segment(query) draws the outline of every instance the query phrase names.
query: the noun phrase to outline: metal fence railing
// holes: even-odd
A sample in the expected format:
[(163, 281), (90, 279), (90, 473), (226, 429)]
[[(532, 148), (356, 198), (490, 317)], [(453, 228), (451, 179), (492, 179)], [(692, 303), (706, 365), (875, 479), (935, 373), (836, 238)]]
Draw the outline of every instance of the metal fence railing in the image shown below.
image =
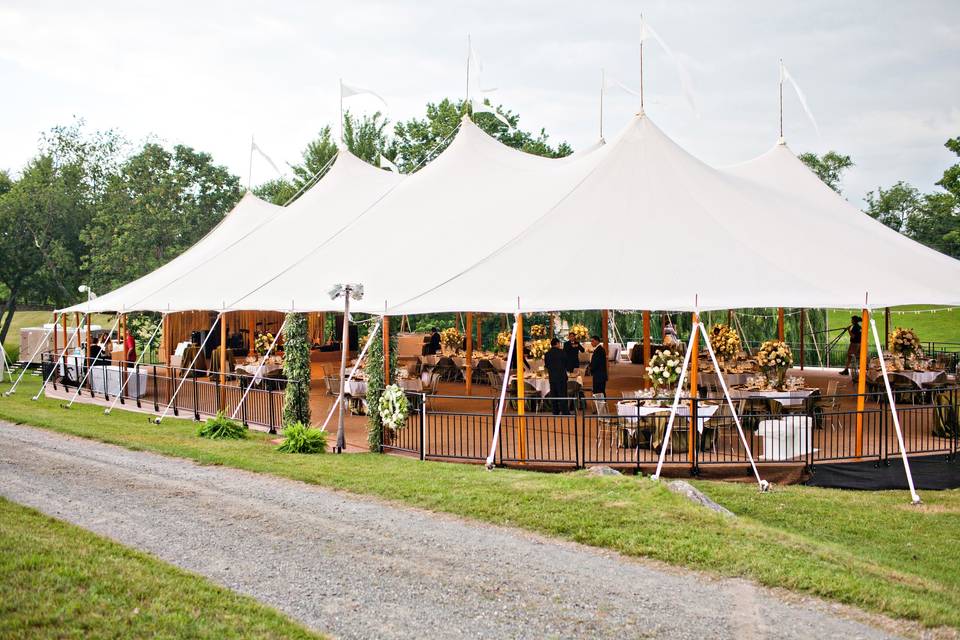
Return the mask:
[(41, 355), (41, 369), (44, 379), (49, 378), (53, 389), (62, 388), (66, 391), (76, 393), (77, 397), (97, 398), (107, 402), (116, 401), (117, 406), (134, 407), (160, 413), (169, 405), (173, 416), (187, 416), (197, 420), (204, 416), (216, 415), (220, 410), (231, 416), (238, 407), (237, 418), (247, 425), (252, 424), (267, 427), (272, 433), (281, 425), (285, 390), (288, 384), (303, 384), (280, 378), (260, 377), (251, 388), (244, 400), (243, 395), (253, 377), (235, 372), (225, 373), (222, 377), (218, 371), (187, 369), (158, 364), (139, 364), (132, 362), (111, 362), (83, 355), (69, 355), (65, 358), (53, 351)]
[[(872, 460), (883, 462), (900, 454), (885, 393), (864, 394), (862, 411), (856, 409), (857, 395), (822, 396), (818, 391), (799, 401), (795, 395), (739, 397), (733, 403), (744, 430), (742, 439), (731, 411), (722, 398), (683, 398), (670, 438), (665, 434), (672, 398), (662, 398), (663, 407), (640, 406), (628, 399), (570, 397), (559, 400), (569, 414), (553, 415), (553, 399), (525, 397), (523, 415), (519, 411), (519, 398), (508, 396), (499, 433), (494, 441), (497, 399), (491, 398), (407, 393), (412, 407), (404, 427), (384, 432), (383, 450), (413, 453), (424, 459), (484, 461), (493, 446), (496, 465), (540, 465), (576, 468), (601, 464), (623, 467), (638, 467), (656, 464), (663, 448), (665, 464), (689, 466), (694, 472), (704, 465), (748, 463), (745, 441), (758, 464), (801, 464), (810, 468), (821, 462), (848, 460)], [(960, 386), (940, 387), (911, 391), (896, 390), (897, 408), (908, 454), (943, 453), (953, 456), (960, 451), (959, 416)]]

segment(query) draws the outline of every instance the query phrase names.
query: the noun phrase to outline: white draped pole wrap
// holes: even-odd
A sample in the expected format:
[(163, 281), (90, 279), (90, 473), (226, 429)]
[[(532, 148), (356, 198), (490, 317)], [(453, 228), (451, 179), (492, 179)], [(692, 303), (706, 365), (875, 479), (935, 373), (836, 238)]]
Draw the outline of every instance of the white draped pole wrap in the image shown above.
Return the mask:
[(26, 372), (29, 364), (33, 361), (44, 346), (52, 332), (56, 330), (58, 322), (62, 314), (55, 314), (52, 328), (45, 333), (43, 338), (38, 344), (31, 357), (21, 371), (18, 377), (9, 390), (4, 393), (4, 396), (8, 396), (14, 393), (16, 389)]
[(694, 341), (697, 337), (697, 323), (695, 322), (692, 327), (690, 339), (688, 343), (683, 362), (680, 377), (678, 381), (674, 399), (671, 409), (665, 434), (661, 445), (661, 449), (655, 474), (650, 478), (654, 480), (659, 480), (667, 449), (680, 400), (684, 380), (685, 380), (691, 356)]
[[(74, 394), (70, 401), (62, 408), (69, 408), (74, 402), (79, 395), (82, 388), (87, 379), (90, 375), (94, 367), (103, 355), (102, 350), (99, 350), (97, 355), (94, 359), (92, 363), (87, 363), (85, 373), (80, 381)], [(108, 338), (113, 335), (114, 332), (119, 324), (121, 315), (117, 313), (116, 321), (108, 334)]]
[(261, 360), (250, 382), (247, 386), (239, 402), (231, 415), (231, 419), (235, 419), (246, 399), (252, 387), (257, 381), (259, 376), (266, 361), (270, 356), (284, 330), (287, 323), (287, 317), (285, 316), (284, 320), (274, 337), (268, 349)]
[(162, 415), (155, 419), (154, 422), (159, 425), (166, 416), (174, 402), (189, 374), (192, 370), (197, 360), (203, 351), (209, 338), (215, 333), (213, 329), (218, 326), (222, 319), (223, 312), (219, 312), (217, 317), (200, 346), (197, 353), (184, 373), (182, 378), (170, 400), (166, 406)]
[(518, 324), (517, 319), (518, 313), (515, 317), (515, 321), (512, 330), (510, 344), (508, 351), (503, 382), (500, 394), (494, 430), (490, 448), (490, 452), (486, 460), (486, 465), (487, 469), (492, 469), (494, 465), (494, 460), (497, 443), (499, 439), (499, 434), (505, 403), (505, 399), (509, 381), (512, 362), (516, 341), (516, 336)]
[[(920, 504), (921, 500), (915, 489), (908, 458), (906, 451), (899, 418), (885, 362), (884, 355), (873, 315), (871, 312), (870, 317), (871, 328), (880, 363), (883, 378), (899, 446), (913, 504)], [(858, 375), (865, 375), (864, 371)]]
[(50, 373), (46, 378), (35, 396), (33, 396), (32, 400), (38, 400), (46, 385), (52, 377), (60, 365), (63, 360), (70, 345), (73, 341), (73, 338), (77, 338), (79, 344), (80, 329), (87, 324), (88, 315), (84, 314), (80, 325), (75, 329), (74, 336), (70, 338), (64, 346), (64, 350), (59, 355)]
[[(375, 323), (373, 331), (369, 336), (366, 343), (358, 356), (357, 362), (347, 378), (341, 386), (341, 391), (338, 395), (337, 401), (332, 405), (327, 417), (321, 427), (321, 431), (325, 431), (334, 412), (344, 399), (344, 391), (346, 387), (353, 379), (354, 375), (359, 368), (363, 361), (366, 353), (376, 336), (382, 324), (382, 316), (380, 316), (380, 322)], [(343, 344), (348, 346), (348, 341), (343, 341)]]
[[(167, 314), (163, 314), (161, 320), (148, 340), (145, 344), (142, 352), (135, 363), (133, 369), (133, 375), (137, 375), (137, 368), (141, 363), (154, 339), (161, 329), (163, 325), (163, 319)], [(118, 393), (108, 408), (103, 411), (108, 416), (121, 397), (132, 374), (127, 374), (123, 379)], [(138, 384), (139, 386), (139, 377)]]
[(711, 344), (708, 334), (703, 323), (698, 323), (700, 331), (704, 338), (715, 372), (736, 425), (740, 437), (748, 457), (752, 469), (761, 491), (767, 491), (769, 488), (769, 483), (765, 480), (761, 479), (750, 447), (745, 437), (740, 418), (735, 408), (720, 367)]

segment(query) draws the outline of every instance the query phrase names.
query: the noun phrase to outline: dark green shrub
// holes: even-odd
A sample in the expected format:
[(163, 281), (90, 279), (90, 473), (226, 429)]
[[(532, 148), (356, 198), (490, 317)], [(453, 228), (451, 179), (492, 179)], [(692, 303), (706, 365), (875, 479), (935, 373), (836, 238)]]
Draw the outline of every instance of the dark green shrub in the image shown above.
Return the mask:
[(198, 427), (197, 436), (213, 439), (242, 439), (247, 437), (248, 428), (241, 423), (228, 417), (221, 410), (215, 418), (208, 419)]
[(298, 422), (284, 428), (283, 432), (285, 439), (283, 443), (278, 446), (278, 451), (288, 453), (300, 453), (304, 454), (325, 453), (327, 446), (327, 432), (316, 428), (312, 428), (302, 423)]

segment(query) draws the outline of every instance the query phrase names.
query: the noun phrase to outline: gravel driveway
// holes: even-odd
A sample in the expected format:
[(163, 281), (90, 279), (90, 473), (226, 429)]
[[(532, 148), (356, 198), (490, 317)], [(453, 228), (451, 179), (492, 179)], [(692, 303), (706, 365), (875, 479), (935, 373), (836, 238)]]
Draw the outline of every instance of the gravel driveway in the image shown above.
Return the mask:
[(277, 608), (313, 628), (343, 638), (534, 638), (557, 637), (625, 638), (648, 637), (683, 638), (887, 638), (882, 631), (840, 615), (847, 610), (807, 598), (783, 597), (740, 580), (720, 580), (516, 531), (400, 507), (282, 479), (184, 461), (0, 422), (0, 495), (147, 552)]

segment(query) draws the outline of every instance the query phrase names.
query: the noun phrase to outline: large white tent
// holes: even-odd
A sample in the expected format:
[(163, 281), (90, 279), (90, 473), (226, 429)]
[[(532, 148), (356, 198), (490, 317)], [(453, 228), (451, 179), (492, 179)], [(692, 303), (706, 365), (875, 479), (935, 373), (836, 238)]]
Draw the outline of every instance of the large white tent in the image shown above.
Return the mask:
[[(749, 307), (849, 307), (960, 303), (960, 262), (910, 240), (863, 214), (821, 183), (783, 144), (752, 162), (723, 171), (709, 167), (676, 145), (642, 113), (608, 146), (596, 166), (555, 205), (545, 210), (529, 227), (461, 273), (388, 309), (390, 314), (411, 314), (430, 311), (544, 311), (560, 309), (645, 308), (685, 310)], [(592, 239), (584, 258), (562, 270), (524, 266), (529, 256), (549, 256), (569, 242), (571, 228)]]
[(444, 311), (541, 311), (561, 309), (650, 308), (683, 310), (749, 307), (833, 307), (890, 306), (913, 303), (958, 304), (960, 263), (921, 245), (872, 220), (828, 188), (782, 143), (755, 160), (718, 171), (682, 150), (644, 115), (637, 115), (614, 141), (559, 160), (536, 157), (504, 146), (466, 119), (449, 147), (421, 171), (404, 177), (372, 167), (343, 150), (328, 175), (289, 208), (279, 208), (247, 195), (223, 223), (181, 257), (129, 285), (68, 311), (296, 310), (323, 311), (342, 307), (326, 293), (336, 283), (362, 283), (366, 293), (354, 310), (395, 315)]

